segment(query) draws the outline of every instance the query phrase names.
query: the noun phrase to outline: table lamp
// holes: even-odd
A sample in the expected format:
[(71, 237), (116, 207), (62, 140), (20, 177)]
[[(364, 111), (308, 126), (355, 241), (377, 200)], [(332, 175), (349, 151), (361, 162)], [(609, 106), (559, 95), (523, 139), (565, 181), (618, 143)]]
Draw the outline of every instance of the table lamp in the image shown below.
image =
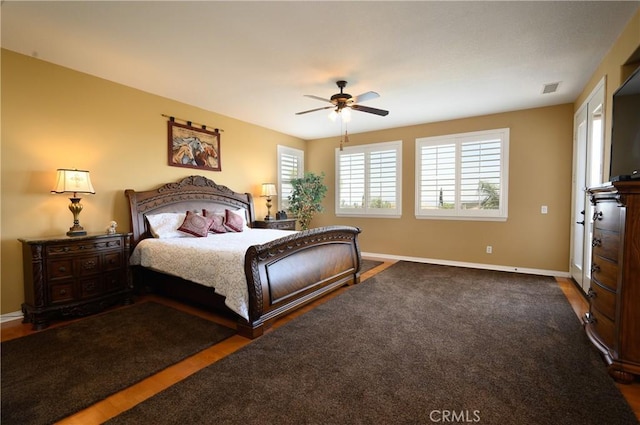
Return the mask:
[(262, 197), (267, 197), (266, 204), (268, 211), (265, 220), (271, 220), (274, 218), (270, 214), (270, 209), (272, 205), (271, 200), (271, 196), (277, 196), (275, 184), (271, 183), (262, 183)]
[(69, 236), (80, 236), (88, 234), (79, 223), (79, 215), (83, 207), (80, 201), (82, 199), (77, 196), (78, 193), (87, 193), (96, 194), (90, 180), (89, 171), (73, 169), (58, 169), (57, 172), (55, 188), (50, 193), (73, 193), (73, 196), (69, 198), (71, 202), (68, 207), (72, 213), (74, 218), (73, 225), (66, 234)]

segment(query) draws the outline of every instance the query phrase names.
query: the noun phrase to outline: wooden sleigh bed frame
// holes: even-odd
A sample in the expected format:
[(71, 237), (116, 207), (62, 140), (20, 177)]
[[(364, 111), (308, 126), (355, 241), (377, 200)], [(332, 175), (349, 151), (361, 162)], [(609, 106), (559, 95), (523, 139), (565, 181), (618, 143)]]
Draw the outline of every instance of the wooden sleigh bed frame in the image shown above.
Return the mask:
[[(237, 327), (239, 334), (249, 338), (258, 337), (276, 319), (344, 285), (359, 283), (360, 277), (361, 257), (358, 242), (359, 228), (348, 226), (328, 226), (297, 232), (291, 235), (265, 244), (251, 246), (246, 252), (244, 266), (249, 297), (249, 320), (242, 318), (224, 305), (224, 297), (215, 293), (213, 288), (150, 270), (140, 266), (133, 266), (134, 286), (138, 289), (151, 290), (170, 297), (233, 315), (237, 318)], [(251, 194), (235, 192), (202, 176), (191, 176), (174, 183), (168, 183), (152, 190), (139, 192), (129, 189), (124, 192), (129, 200), (133, 238), (131, 250), (143, 239), (152, 237), (146, 216), (159, 213), (192, 211), (197, 212), (207, 209), (224, 208), (245, 210), (247, 223), (254, 223), (255, 213)]]

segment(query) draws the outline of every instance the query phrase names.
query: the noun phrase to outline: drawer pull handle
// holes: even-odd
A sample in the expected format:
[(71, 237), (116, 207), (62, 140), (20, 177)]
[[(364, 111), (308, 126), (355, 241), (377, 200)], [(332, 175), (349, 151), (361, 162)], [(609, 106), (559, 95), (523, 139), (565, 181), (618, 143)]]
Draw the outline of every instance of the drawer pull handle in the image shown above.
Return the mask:
[(603, 216), (603, 215), (602, 211), (595, 211), (593, 215), (593, 221), (598, 220), (602, 220)]
[(600, 270), (600, 266), (596, 264), (592, 264), (591, 269), (590, 269), (592, 273), (599, 272)]
[(592, 241), (592, 247), (597, 247), (602, 245), (602, 240), (597, 238), (594, 238)]
[(61, 289), (59, 292), (60, 295), (66, 295), (67, 293), (68, 292), (64, 289)]
[(597, 297), (597, 293), (591, 288), (589, 288), (587, 295), (588, 298), (592, 299)]
[(58, 271), (61, 272), (65, 272), (67, 271), (66, 267), (62, 266), (60, 267), (59, 267)]
[(595, 324), (597, 323), (597, 319), (594, 317), (592, 313), (588, 312), (585, 316), (586, 323), (591, 324)]

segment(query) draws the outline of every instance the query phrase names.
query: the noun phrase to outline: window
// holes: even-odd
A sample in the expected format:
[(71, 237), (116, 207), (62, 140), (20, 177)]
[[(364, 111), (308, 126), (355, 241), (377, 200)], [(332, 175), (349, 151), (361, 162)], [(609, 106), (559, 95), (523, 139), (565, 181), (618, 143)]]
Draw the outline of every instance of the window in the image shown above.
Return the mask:
[(336, 149), (336, 216), (360, 216), (401, 217), (401, 197), (402, 141), (391, 142), (345, 147), (344, 150)]
[(279, 145), (277, 146), (278, 166), (278, 210), (287, 210), (289, 205), (288, 197), (292, 191), (291, 179), (302, 177), (304, 173), (304, 151), (297, 149)]
[(507, 218), (509, 128), (485, 131), (416, 139), (416, 198), (415, 213), (417, 218), (472, 219), (481, 220), (496, 220), (503, 221)]

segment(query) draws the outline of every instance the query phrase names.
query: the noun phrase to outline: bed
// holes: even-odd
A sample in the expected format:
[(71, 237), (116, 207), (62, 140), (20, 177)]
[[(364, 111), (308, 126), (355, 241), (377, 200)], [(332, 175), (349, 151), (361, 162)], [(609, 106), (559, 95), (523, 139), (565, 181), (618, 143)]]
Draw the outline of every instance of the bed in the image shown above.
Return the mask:
[[(132, 265), (133, 286), (139, 291), (150, 291), (215, 310), (235, 318), (239, 334), (252, 339), (262, 335), (265, 329), (276, 319), (342, 286), (359, 283), (360, 277), (361, 256), (358, 243), (359, 228), (350, 226), (328, 226), (296, 232), (287, 232), (273, 241), (249, 246), (244, 255), (243, 268), (248, 295), (248, 305), (245, 317), (230, 310), (224, 297), (215, 291), (216, 282), (208, 282), (209, 286), (140, 265)], [(203, 176), (189, 176), (177, 182), (168, 183), (151, 190), (141, 191), (127, 189), (125, 193), (129, 201), (132, 236), (132, 252), (147, 239), (154, 239), (149, 224), (149, 216), (166, 213), (200, 212), (204, 210), (230, 210), (244, 216), (245, 223), (250, 227), (255, 220), (255, 212), (251, 193), (238, 193)], [(250, 232), (261, 232), (258, 228)], [(187, 255), (183, 261), (190, 261)]]

